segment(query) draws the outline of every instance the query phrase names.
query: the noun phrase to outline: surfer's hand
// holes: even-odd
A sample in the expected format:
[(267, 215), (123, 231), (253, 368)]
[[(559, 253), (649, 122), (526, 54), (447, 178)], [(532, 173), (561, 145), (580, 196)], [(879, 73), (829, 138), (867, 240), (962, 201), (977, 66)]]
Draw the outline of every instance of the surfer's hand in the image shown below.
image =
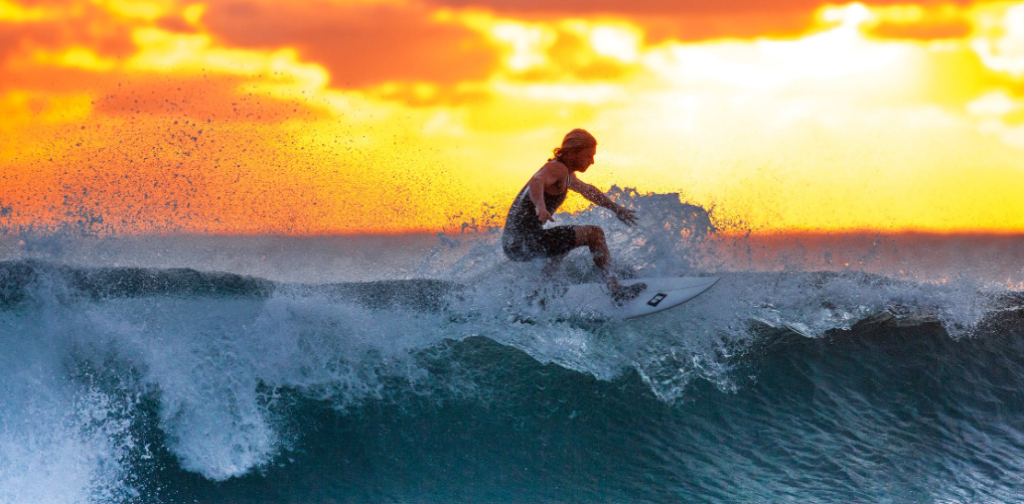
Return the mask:
[(554, 222), (553, 216), (545, 209), (537, 209), (537, 216), (541, 223), (543, 224), (550, 221)]
[(629, 226), (631, 226), (637, 223), (637, 218), (634, 211), (623, 207), (619, 207), (616, 211), (617, 218)]

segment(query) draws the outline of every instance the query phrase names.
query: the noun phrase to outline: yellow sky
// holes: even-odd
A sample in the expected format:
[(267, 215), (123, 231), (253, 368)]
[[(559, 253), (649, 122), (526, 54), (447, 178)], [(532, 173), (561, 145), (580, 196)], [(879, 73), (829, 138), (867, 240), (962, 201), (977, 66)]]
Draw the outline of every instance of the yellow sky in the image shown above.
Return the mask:
[(342, 233), (438, 230), (454, 222), (502, 216), (515, 193), (571, 127), (585, 127), (599, 138), (598, 163), (582, 177), (605, 190), (614, 184), (647, 192), (681, 192), (685, 199), (762, 231), (822, 230), (1024, 231), (1024, 98), (1024, 3), (819, 5), (802, 1), (737, 4), (720, 12), (648, 0), (585, 10), (580, 2), (486, 2), (381, 0), (274, 3), (267, 0), (200, 2), (102, 0), (0, 4), (0, 228), (19, 229), (75, 223), (103, 233), (197, 232), (220, 233)]

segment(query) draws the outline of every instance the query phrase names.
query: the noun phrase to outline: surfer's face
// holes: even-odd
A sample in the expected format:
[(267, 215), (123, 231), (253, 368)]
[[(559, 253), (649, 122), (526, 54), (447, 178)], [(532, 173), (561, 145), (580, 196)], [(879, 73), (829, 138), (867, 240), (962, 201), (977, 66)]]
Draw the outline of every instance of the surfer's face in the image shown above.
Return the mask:
[(578, 150), (566, 157), (570, 168), (576, 171), (585, 172), (590, 166), (594, 164), (594, 158), (596, 154), (596, 146)]

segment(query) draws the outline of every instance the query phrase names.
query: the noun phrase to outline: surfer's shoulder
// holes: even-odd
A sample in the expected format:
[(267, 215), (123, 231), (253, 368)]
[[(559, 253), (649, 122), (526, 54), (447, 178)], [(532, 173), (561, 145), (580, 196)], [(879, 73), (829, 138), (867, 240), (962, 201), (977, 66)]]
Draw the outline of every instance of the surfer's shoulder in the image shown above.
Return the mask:
[(554, 159), (550, 159), (542, 166), (538, 173), (538, 174), (542, 173), (554, 175), (557, 179), (565, 178), (569, 173), (568, 167), (560, 161)]

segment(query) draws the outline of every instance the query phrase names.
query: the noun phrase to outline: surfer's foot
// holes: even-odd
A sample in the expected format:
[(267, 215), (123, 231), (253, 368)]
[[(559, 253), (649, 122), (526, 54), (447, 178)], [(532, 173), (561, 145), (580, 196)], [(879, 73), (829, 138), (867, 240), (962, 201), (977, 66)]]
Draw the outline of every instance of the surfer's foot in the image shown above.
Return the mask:
[(616, 304), (621, 305), (637, 297), (641, 292), (647, 288), (646, 283), (640, 282), (627, 286), (619, 286), (611, 292), (612, 297)]

